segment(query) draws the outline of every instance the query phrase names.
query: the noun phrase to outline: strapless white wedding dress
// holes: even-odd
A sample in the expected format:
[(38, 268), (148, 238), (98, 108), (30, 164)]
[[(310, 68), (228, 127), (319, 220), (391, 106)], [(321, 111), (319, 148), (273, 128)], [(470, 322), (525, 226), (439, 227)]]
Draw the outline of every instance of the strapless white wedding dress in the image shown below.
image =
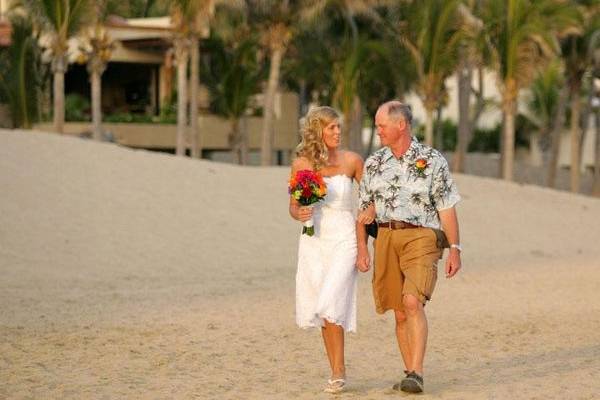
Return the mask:
[(314, 236), (300, 235), (296, 284), (296, 323), (302, 328), (324, 326), (324, 320), (340, 325), (347, 331), (356, 332), (356, 299), (357, 271), (355, 267), (357, 252), (355, 228), (355, 219), (352, 204), (353, 190), (351, 178), (345, 175), (337, 175), (324, 178), (327, 188), (327, 194), (324, 200), (315, 205), (313, 212), (315, 232)]

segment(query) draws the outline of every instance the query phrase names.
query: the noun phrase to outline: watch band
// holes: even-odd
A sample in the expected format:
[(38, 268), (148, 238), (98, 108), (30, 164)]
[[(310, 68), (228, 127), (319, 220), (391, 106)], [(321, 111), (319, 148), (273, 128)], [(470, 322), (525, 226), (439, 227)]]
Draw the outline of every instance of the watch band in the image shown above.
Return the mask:
[(461, 245), (457, 244), (452, 244), (451, 243), (450, 248), (455, 248), (461, 252), (462, 252), (462, 248)]

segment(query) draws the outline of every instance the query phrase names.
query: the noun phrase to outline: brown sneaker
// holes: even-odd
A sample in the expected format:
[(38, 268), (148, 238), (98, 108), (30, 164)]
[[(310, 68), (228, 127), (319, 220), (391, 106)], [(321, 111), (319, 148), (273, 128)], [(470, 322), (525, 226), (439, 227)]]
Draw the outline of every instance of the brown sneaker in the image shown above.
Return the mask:
[(400, 390), (405, 392), (412, 393), (419, 393), (423, 392), (424, 388), (424, 384), (423, 377), (419, 375), (413, 371), (407, 373), (407, 377), (403, 379), (400, 384)]

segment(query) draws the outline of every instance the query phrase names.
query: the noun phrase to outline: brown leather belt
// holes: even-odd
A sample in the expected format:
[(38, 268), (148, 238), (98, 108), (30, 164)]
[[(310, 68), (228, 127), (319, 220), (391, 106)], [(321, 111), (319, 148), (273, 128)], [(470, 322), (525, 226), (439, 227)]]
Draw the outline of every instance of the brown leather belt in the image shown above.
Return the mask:
[(393, 230), (400, 229), (406, 229), (419, 228), (422, 226), (416, 225), (402, 221), (398, 221), (392, 220), (392, 221), (384, 223), (378, 223), (378, 227), (383, 228), (389, 228)]

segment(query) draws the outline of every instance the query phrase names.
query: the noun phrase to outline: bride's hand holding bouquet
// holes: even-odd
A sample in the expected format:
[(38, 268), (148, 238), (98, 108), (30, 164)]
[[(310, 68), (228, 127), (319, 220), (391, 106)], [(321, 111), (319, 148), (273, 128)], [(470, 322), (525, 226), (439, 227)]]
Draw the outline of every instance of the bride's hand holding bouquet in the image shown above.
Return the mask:
[[(289, 193), (300, 205), (309, 207), (324, 199), (327, 189), (322, 176), (317, 172), (309, 170), (299, 170), (290, 179), (288, 189)], [(314, 236), (314, 222), (311, 216), (311, 218), (303, 223), (304, 225), (302, 233), (310, 236)]]

